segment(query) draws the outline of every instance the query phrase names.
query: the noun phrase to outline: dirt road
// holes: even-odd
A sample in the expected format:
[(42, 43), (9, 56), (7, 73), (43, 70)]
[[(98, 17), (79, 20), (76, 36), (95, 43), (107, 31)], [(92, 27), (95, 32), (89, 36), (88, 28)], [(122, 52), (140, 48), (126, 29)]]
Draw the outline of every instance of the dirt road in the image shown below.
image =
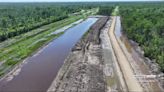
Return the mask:
[[(128, 61), (132, 67), (134, 73), (136, 78), (139, 82), (143, 88), (145, 92), (163, 92), (163, 88), (162, 85), (164, 84), (163, 81), (162, 77), (162, 73), (159, 72), (157, 67), (153, 66), (156, 64), (154, 63), (153, 65), (149, 66), (150, 63), (149, 62), (148, 64), (149, 60), (145, 58), (142, 52), (142, 48), (140, 47), (139, 46), (136, 42), (132, 41), (132, 39), (128, 39), (126, 35), (127, 34), (123, 32), (121, 26), (121, 21), (120, 16), (117, 16), (117, 20), (115, 21), (117, 21), (115, 25), (115, 35), (120, 46), (123, 52), (126, 56), (126, 57), (128, 60)], [(152, 62), (151, 60), (150, 62)], [(151, 67), (152, 66), (154, 67)]]
[(113, 18), (112, 24), (109, 30), (109, 35), (112, 45), (113, 48), (116, 56), (117, 57), (117, 61), (123, 74), (123, 76), (124, 78), (129, 91), (131, 92), (132, 91), (143, 92), (143, 89), (137, 80), (134, 76), (134, 74), (132, 68), (123, 52), (120, 46), (119, 45), (118, 41), (117, 41), (114, 33), (115, 29), (116, 18), (115, 16), (111, 18)]

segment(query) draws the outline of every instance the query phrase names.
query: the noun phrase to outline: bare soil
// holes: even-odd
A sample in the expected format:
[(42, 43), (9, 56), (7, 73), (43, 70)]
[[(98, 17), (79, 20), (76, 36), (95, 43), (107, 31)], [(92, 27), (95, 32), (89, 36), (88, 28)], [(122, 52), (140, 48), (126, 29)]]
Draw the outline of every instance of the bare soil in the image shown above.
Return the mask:
[(116, 56), (117, 58), (117, 60), (122, 72), (127, 86), (129, 91), (134, 91), (143, 92), (143, 89), (136, 78), (134, 77), (134, 73), (132, 68), (128, 61), (128, 60), (122, 50), (114, 34), (115, 28), (116, 18), (114, 15), (111, 27), (109, 31), (109, 36), (111, 40), (112, 45)]
[(105, 92), (106, 88), (105, 76), (103, 70), (103, 63), (104, 63), (102, 59), (102, 52), (99, 35), (100, 35), (100, 31), (102, 28), (106, 23), (108, 19), (108, 17), (101, 17), (90, 29), (88, 33), (86, 33), (83, 37), (74, 47), (69, 55), (65, 61), (64, 65), (61, 68), (56, 78), (49, 89), (48, 92)]

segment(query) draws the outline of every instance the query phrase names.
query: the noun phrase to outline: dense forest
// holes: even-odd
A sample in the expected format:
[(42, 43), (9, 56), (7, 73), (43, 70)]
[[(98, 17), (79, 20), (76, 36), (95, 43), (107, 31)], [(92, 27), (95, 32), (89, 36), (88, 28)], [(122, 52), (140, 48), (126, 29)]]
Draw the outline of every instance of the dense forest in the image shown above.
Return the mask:
[(113, 10), (115, 7), (111, 5), (112, 6), (99, 6), (99, 12), (96, 14), (101, 15), (105, 15), (110, 16), (111, 15)]
[(121, 7), (119, 9), (120, 15), (122, 18), (123, 31), (127, 34), (128, 38), (132, 39), (137, 42), (138, 42), (141, 47), (142, 47), (144, 51), (144, 55), (152, 60), (156, 60), (156, 61), (161, 67), (161, 69), (164, 73), (164, 3), (155, 3), (151, 4), (129, 4), (121, 5)]
[(67, 4), (61, 3), (63, 4), (57, 3), (34, 3), (36, 4), (28, 3), (29, 4), (21, 3), (1, 3), (0, 6), (0, 41), (3, 41), (7, 39), (27, 32), (44, 25), (67, 18), (70, 14), (81, 11), (83, 9), (87, 9), (91, 8), (90, 6), (86, 6), (75, 4)]

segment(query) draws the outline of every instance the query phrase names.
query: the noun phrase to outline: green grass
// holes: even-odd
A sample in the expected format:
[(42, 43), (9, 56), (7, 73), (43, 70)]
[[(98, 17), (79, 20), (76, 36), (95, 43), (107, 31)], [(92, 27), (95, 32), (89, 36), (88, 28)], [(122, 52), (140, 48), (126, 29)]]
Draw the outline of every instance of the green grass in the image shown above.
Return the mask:
[(115, 6), (117, 7), (113, 10), (112, 15), (113, 16), (118, 16), (119, 14), (119, 6)]

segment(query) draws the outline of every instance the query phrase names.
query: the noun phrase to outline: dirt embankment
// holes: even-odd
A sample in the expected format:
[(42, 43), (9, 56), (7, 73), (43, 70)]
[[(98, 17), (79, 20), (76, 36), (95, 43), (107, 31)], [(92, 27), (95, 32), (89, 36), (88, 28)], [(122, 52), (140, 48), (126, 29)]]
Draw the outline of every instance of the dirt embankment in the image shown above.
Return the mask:
[(143, 89), (137, 80), (134, 76), (133, 70), (131, 66), (128, 61), (128, 60), (122, 50), (116, 38), (114, 33), (115, 29), (116, 18), (114, 15), (111, 27), (109, 31), (109, 36), (111, 40), (112, 45), (116, 56), (117, 58), (118, 63), (122, 72), (126, 83), (129, 91), (143, 92)]
[(105, 92), (106, 88), (106, 84), (103, 71), (103, 64), (101, 47), (99, 35), (100, 35), (100, 30), (106, 23), (108, 19), (108, 17), (102, 17), (90, 28), (89, 32), (85, 34), (81, 40), (76, 44), (72, 50), (72, 51), (65, 61), (64, 65), (61, 68), (56, 78), (49, 89), (48, 92)]

